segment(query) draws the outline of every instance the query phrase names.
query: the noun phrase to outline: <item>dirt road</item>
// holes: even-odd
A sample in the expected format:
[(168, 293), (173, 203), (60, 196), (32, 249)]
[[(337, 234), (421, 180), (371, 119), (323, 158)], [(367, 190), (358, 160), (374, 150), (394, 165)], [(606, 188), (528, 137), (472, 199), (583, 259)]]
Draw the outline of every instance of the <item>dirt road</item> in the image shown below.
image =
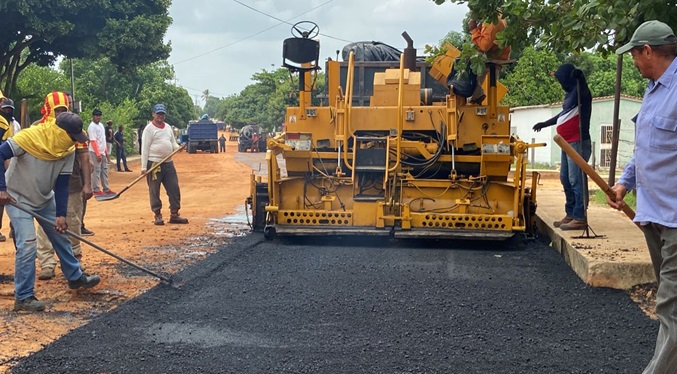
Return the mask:
[[(220, 242), (247, 229), (242, 225), (217, 220), (240, 211), (240, 221), (246, 220), (242, 212), (245, 199), (249, 194), (249, 176), (252, 169), (236, 161), (237, 157), (263, 160), (263, 153), (242, 155), (237, 153), (237, 144), (229, 141), (226, 153), (212, 154), (205, 153), (189, 154), (182, 152), (174, 157), (182, 192), (182, 215), (190, 220), (188, 225), (153, 226), (153, 215), (149, 207), (147, 187), (145, 181), (139, 182), (115, 200), (102, 202), (89, 200), (85, 221), (87, 228), (95, 232), (88, 240), (154, 271), (172, 273), (206, 256)], [(87, 272), (100, 274), (102, 281), (96, 288), (77, 292), (69, 289), (59, 269), (55, 278), (48, 281), (36, 280), (36, 297), (47, 302), (47, 310), (42, 313), (17, 313), (12, 311), (14, 301), (13, 292), (14, 248), (12, 241), (0, 243), (0, 348), (0, 373), (6, 372), (17, 359), (36, 351), (72, 329), (84, 324), (91, 318), (114, 308), (157, 284), (158, 279), (134, 269), (87, 245), (83, 246), (83, 264)], [(117, 192), (140, 174), (140, 163), (137, 159), (129, 164), (134, 173), (115, 172), (115, 165), (110, 165), (109, 179), (111, 188)], [(168, 202), (163, 192), (164, 215), (169, 219)], [(0, 232), (8, 235), (7, 223)]]

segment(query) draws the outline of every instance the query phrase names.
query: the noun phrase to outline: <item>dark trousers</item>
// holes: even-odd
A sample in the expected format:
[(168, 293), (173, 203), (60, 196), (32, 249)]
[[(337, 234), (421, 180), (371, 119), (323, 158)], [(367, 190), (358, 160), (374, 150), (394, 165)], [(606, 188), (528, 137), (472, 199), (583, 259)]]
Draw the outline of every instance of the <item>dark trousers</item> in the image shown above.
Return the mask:
[(224, 152), (226, 151), (225, 142), (221, 143), (220, 144), (220, 152)]
[[(178, 212), (181, 206), (180, 201), (181, 198), (178, 177), (176, 170), (172, 161), (169, 161), (162, 164), (152, 172), (147, 175), (147, 180), (149, 188), (149, 193), (151, 209), (154, 212), (158, 211), (162, 209), (162, 202), (160, 198), (160, 185), (163, 185), (169, 200), (170, 212)], [(149, 160), (146, 170), (150, 170), (154, 163)]]
[(125, 152), (123, 147), (116, 146), (116, 154), (117, 170), (119, 171), (123, 170), (120, 167), (120, 161), (122, 160), (123, 162), (124, 170), (128, 170), (129, 169), (127, 163)]

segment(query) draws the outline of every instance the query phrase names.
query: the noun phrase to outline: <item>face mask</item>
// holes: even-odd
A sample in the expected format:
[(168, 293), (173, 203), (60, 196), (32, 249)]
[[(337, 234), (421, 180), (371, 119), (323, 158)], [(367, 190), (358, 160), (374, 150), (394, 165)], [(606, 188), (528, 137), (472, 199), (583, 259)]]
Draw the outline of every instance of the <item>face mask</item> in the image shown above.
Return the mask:
[(6, 109), (2, 109), (4, 110), (0, 110), (0, 115), (2, 115), (8, 122), (12, 120), (13, 116), (13, 110), (6, 111)]

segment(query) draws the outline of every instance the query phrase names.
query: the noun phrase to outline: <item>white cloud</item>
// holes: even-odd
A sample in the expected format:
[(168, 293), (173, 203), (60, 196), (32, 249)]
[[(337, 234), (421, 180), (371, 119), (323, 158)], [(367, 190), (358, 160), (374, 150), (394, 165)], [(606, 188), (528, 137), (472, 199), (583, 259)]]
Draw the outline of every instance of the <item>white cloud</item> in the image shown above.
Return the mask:
[(289, 20), (291, 24), (303, 20), (308, 20), (316, 23), (320, 30), (321, 56), (335, 58), (337, 50), (341, 50), (348, 41), (379, 41), (400, 49), (407, 46), (401, 35), (405, 30), (411, 36), (420, 56), (426, 44), (435, 44), (451, 30), (462, 31), (461, 23), (467, 11), (465, 6), (448, 3), (439, 6), (428, 0), (206, 0), (174, 0), (169, 12), (174, 21), (167, 32), (167, 39), (171, 41), (172, 49), (169, 62), (174, 65), (178, 84), (186, 88), (192, 96), (198, 95), (207, 88), (216, 96), (225, 96), (240, 92), (246, 85), (251, 84), (251, 75), (264, 69), (269, 70), (280, 67), (282, 43), (285, 38), (290, 37), (291, 26), (279, 20)]

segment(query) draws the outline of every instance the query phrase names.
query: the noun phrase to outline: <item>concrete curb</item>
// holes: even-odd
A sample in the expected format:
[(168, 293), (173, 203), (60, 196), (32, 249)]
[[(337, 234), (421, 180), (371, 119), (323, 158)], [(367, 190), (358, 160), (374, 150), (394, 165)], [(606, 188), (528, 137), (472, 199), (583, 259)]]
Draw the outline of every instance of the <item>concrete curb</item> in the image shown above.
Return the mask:
[(543, 218), (536, 214), (536, 225), (541, 234), (545, 235), (551, 240), (551, 246), (557, 250), (563, 257), (565, 261), (580, 278), (587, 284), (594, 287), (607, 287), (617, 289), (629, 289), (636, 285), (655, 282), (652, 264), (646, 261), (633, 261), (629, 262), (608, 260), (596, 260), (592, 258), (582, 250), (588, 248), (579, 248), (572, 239), (561, 235), (559, 230), (547, 223), (548, 217)]

